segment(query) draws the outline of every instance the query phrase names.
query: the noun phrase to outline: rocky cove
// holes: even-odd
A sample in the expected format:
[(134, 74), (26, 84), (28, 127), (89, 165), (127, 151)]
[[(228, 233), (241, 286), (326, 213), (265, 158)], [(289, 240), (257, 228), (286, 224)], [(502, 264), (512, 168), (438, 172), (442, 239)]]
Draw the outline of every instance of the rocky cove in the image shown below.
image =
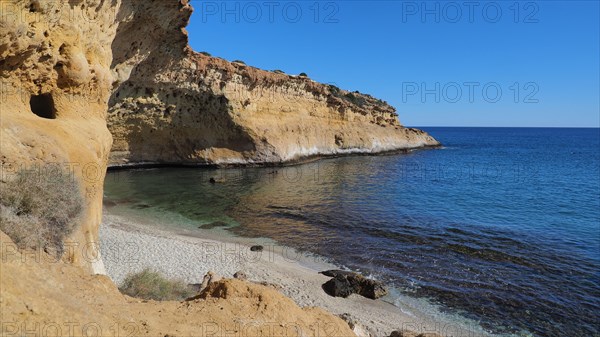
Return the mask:
[[(283, 164), (311, 157), (357, 153), (374, 153), (437, 146), (438, 142), (423, 131), (402, 127), (393, 107), (371, 96), (315, 82), (309, 78), (267, 71), (195, 52), (189, 46), (185, 29), (193, 9), (187, 0), (151, 1), (105, 0), (11, 0), (2, 3), (0, 47), (0, 72), (2, 95), (0, 150), (3, 182), (11, 180), (18, 169), (53, 164), (69, 164), (84, 196), (85, 207), (81, 218), (67, 240), (88, 248), (69, 250), (58, 264), (26, 259), (27, 252), (13, 251), (2, 258), (3, 319), (20, 325), (63, 321), (67, 316), (84, 324), (90, 320), (106, 328), (136, 322), (136, 331), (144, 335), (193, 334), (202, 322), (226, 323), (241, 318), (281, 324), (296, 324), (308, 335), (319, 335), (309, 327), (316, 322), (332, 324), (342, 337), (354, 334), (347, 323), (319, 308), (301, 307), (275, 290), (237, 280), (220, 281), (219, 289), (203, 300), (187, 302), (143, 302), (121, 295), (115, 284), (108, 279), (97, 242), (102, 216), (103, 185), (106, 168), (151, 165), (214, 165)], [(13, 239), (2, 233), (2, 244), (11, 245)], [(93, 180), (86, 168), (96, 168)]]

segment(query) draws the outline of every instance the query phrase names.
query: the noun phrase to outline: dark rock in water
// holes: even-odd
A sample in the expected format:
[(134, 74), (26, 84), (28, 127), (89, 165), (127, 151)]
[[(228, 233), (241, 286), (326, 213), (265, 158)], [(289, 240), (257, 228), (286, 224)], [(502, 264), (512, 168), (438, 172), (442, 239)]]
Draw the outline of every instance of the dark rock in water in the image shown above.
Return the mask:
[(387, 291), (384, 287), (382, 283), (378, 281), (370, 279), (364, 279), (364, 281), (362, 284), (362, 288), (359, 294), (367, 298), (376, 299), (381, 297), (387, 295)]
[(219, 227), (226, 227), (230, 225), (226, 223), (221, 221), (215, 221), (215, 222), (204, 224), (198, 227), (198, 228), (203, 229), (213, 229)]
[(259, 245), (253, 245), (255, 246), (251, 246), (250, 250), (253, 251), (262, 252), (264, 248), (263, 246)]
[(223, 178), (217, 178), (211, 177), (209, 180), (209, 181), (211, 184), (220, 183), (224, 183), (225, 181), (225, 179)]
[(354, 293), (372, 299), (377, 299), (387, 294), (387, 291), (381, 282), (372, 279), (368, 279), (357, 273), (339, 270), (327, 270), (319, 273), (333, 278), (322, 285), (324, 291), (331, 296), (338, 297), (347, 297)]
[(233, 277), (237, 279), (243, 280), (247, 280), (247, 276), (243, 271), (239, 271), (235, 273), (234, 273)]
[(209, 180), (209, 181), (211, 184), (215, 184), (216, 182), (215, 178), (211, 177)]

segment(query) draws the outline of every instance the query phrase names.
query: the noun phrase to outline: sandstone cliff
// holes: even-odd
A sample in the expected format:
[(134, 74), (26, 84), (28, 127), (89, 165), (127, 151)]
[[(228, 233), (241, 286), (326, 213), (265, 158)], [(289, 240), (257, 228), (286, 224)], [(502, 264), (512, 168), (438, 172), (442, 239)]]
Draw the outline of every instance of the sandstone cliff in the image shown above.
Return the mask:
[[(118, 7), (114, 2), (95, 0), (48, 1), (26, 0), (1, 1), (0, 16), (0, 153), (2, 180), (10, 179), (11, 174), (22, 168), (44, 170), (48, 164), (55, 164), (72, 170), (80, 181), (88, 205), (85, 220), (71, 238), (80, 248), (85, 246), (91, 256), (98, 253), (93, 243), (97, 241), (97, 232), (101, 217), (102, 190), (106, 165), (111, 145), (111, 136), (106, 126), (106, 112), (112, 81), (110, 66), (112, 58), (111, 45), (118, 25), (114, 20)], [(96, 272), (104, 271), (100, 258), (90, 265), (81, 256), (82, 249), (77, 249), (67, 258)]]
[(189, 6), (156, 9), (144, 2), (135, 3), (138, 8), (131, 8), (131, 13), (144, 12), (143, 16), (128, 14), (118, 18), (126, 22), (120, 25), (115, 42), (113, 66), (116, 80), (109, 104), (108, 126), (113, 136), (114, 142), (110, 158), (110, 165), (170, 164), (252, 164), (288, 162), (311, 156), (353, 153), (371, 153), (438, 145), (437, 141), (422, 131), (402, 127), (393, 107), (368, 95), (348, 92), (331, 85), (317, 83), (308, 78), (261, 70), (238, 62), (231, 62), (192, 51), (187, 44), (186, 26), (192, 10)]

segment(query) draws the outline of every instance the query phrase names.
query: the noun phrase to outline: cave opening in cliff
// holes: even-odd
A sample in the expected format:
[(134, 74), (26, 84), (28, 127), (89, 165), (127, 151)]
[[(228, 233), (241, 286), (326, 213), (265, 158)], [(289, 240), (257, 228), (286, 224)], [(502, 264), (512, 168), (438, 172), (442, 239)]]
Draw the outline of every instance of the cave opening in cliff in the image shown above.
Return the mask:
[(53, 98), (51, 94), (42, 94), (40, 95), (35, 95), (31, 96), (30, 100), (30, 104), (31, 110), (34, 114), (40, 117), (48, 119), (56, 119), (56, 111)]

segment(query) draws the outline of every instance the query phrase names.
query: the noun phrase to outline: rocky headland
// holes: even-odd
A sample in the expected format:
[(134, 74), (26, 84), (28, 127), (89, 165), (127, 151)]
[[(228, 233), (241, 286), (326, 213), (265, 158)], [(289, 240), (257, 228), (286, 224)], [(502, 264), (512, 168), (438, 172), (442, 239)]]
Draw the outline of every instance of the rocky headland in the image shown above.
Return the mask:
[(299, 160), (309, 157), (356, 153), (375, 153), (440, 145), (437, 141), (422, 131), (402, 126), (393, 107), (381, 100), (368, 95), (344, 90), (332, 85), (318, 83), (305, 76), (288, 75), (280, 71), (265, 71), (237, 61), (232, 62), (191, 50), (185, 29), (192, 11), (191, 6), (181, 6), (174, 1), (158, 7), (146, 2), (138, 2), (119, 18), (120, 23), (113, 46), (114, 59), (111, 66), (115, 75), (108, 111), (108, 127), (114, 139), (109, 165), (114, 166), (161, 164), (212, 164), (216, 165), (282, 163)]

